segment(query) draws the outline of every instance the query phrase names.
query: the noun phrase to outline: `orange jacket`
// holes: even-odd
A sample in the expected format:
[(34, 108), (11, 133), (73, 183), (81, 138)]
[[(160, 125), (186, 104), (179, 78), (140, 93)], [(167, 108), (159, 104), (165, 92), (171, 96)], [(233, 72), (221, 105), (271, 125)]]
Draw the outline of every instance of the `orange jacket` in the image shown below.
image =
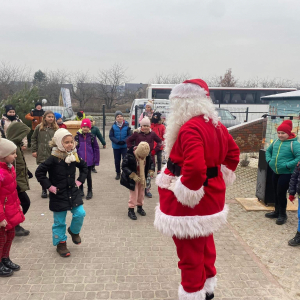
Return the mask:
[(32, 121), (32, 130), (35, 130), (36, 126), (42, 122), (42, 120), (43, 116), (33, 116), (33, 111), (32, 111), (26, 115), (25, 118), (28, 120)]

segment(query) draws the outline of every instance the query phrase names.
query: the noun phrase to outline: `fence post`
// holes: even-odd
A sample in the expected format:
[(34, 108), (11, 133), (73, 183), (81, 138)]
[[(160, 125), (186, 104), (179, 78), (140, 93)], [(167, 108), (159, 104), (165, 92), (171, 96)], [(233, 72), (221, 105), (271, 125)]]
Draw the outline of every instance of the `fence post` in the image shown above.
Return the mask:
[(248, 118), (249, 108), (248, 106), (246, 109), (246, 122), (248, 122)]
[(103, 104), (103, 138), (105, 141), (105, 129), (106, 121), (105, 108), (105, 104)]
[(135, 129), (137, 129), (138, 123), (138, 114), (137, 116), (138, 112), (138, 107), (136, 104), (135, 109)]

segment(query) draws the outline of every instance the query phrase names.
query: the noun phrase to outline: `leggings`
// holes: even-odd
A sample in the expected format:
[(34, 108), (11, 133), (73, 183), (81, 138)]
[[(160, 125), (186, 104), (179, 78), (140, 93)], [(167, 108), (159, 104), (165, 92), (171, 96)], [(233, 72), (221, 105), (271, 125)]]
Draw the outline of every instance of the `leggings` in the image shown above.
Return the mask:
[(20, 200), (23, 211), (24, 216), (27, 212), (30, 206), (30, 199), (25, 191), (24, 192), (20, 192), (19, 191), (18, 196)]
[(13, 239), (14, 239), (15, 233), (15, 228), (10, 229), (6, 231), (4, 227), (1, 227), (0, 230), (0, 258), (8, 258), (9, 256), (10, 251)]

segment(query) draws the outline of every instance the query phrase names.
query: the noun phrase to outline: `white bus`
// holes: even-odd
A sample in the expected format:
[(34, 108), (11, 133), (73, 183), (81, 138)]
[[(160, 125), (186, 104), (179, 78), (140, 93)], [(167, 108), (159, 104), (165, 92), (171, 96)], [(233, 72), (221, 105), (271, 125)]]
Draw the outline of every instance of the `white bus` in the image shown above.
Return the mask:
[[(269, 100), (262, 100), (261, 97), (281, 93), (288, 92), (297, 90), (294, 88), (250, 88), (228, 87), (209, 87), (211, 97), (216, 107), (227, 109), (230, 111), (242, 122), (246, 120), (246, 113), (244, 113), (248, 107), (249, 111), (247, 121), (250, 121), (261, 117), (265, 113), (269, 112)], [(150, 84), (147, 89), (146, 93), (147, 99), (168, 99), (172, 88), (176, 85), (174, 84)]]

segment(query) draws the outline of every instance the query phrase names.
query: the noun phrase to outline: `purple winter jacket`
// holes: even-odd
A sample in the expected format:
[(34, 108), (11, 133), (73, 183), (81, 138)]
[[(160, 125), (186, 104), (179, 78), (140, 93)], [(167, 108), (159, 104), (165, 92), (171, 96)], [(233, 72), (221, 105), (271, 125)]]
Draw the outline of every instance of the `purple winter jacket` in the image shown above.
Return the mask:
[[(87, 163), (87, 166), (99, 165), (100, 157), (100, 152), (98, 143), (96, 137), (91, 133), (83, 134), (77, 131), (77, 135), (75, 136), (75, 140), (77, 143), (77, 147), (76, 145), (78, 156), (82, 159)], [(93, 146), (92, 143), (92, 135), (93, 137)]]

